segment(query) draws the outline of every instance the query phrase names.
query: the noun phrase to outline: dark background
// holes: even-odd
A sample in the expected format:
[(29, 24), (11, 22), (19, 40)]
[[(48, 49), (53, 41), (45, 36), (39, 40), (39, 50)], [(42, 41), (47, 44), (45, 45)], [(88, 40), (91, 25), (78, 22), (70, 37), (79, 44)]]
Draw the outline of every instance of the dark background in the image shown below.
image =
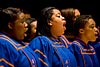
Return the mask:
[(96, 22), (98, 26), (99, 24), (100, 26), (99, 14), (100, 16), (100, 10), (99, 6), (100, 6), (98, 1), (100, 0), (0, 0), (0, 8), (11, 7), (18, 7), (23, 9), (29, 12), (32, 16), (33, 17), (37, 18), (39, 15), (40, 10), (45, 7), (49, 6), (53, 6), (59, 8), (59, 9), (66, 8), (70, 7), (77, 8), (80, 10), (81, 14), (91, 14)]

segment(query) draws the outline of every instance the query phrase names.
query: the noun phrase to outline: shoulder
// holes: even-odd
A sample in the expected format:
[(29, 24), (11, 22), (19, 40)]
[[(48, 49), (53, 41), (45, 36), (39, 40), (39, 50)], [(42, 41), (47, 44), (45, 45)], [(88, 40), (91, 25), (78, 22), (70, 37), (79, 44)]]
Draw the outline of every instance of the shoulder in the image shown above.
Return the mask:
[(81, 42), (75, 41), (73, 41), (71, 45), (72, 47), (76, 49), (80, 49), (82, 47), (80, 43)]
[(76, 41), (74, 41), (73, 40), (72, 45), (79, 46), (81, 45), (80, 42)]
[(10, 41), (3, 39), (0, 38), (0, 46), (10, 46), (11, 45)]
[(41, 48), (42, 47), (48, 47), (49, 45), (49, 48), (52, 44), (52, 42), (48, 37), (44, 36), (38, 36), (34, 38), (29, 44), (29, 46), (37, 48), (36, 47), (40, 48), (39, 47)]

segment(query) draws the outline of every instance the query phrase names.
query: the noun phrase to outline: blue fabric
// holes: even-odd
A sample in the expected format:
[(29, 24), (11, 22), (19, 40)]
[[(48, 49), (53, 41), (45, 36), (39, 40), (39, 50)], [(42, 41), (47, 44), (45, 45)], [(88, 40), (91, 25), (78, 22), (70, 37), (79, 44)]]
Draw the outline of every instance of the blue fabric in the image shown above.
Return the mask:
[(72, 52), (73, 52), (75, 56), (77, 61), (77, 65), (80, 67), (100, 67), (99, 64), (96, 54), (95, 50), (94, 49), (91, 45), (88, 44), (86, 47), (86, 44), (84, 42), (79, 39), (75, 39), (77, 40), (73, 41), (72, 45), (73, 49)]
[(5, 35), (0, 33), (0, 66), (9, 67), (40, 67), (40, 66), (39, 62), (37, 58), (39, 58), (37, 56), (30, 47), (26, 46), (23, 42), (14, 41), (16, 40), (12, 39)]
[(96, 54), (100, 65), (100, 42), (96, 42), (98, 43), (92, 43), (92, 45), (94, 48), (96, 52)]
[[(66, 48), (65, 44), (60, 37), (61, 40), (58, 44), (57, 40), (53, 39), (55, 40), (49, 39), (45, 36), (39, 36), (35, 38), (30, 42), (29, 46), (35, 51), (38, 50), (42, 52), (44, 54), (38, 53), (40, 52), (36, 52), (40, 58), (44, 61), (43, 63), (41, 60), (41, 63), (43, 67), (47, 67), (48, 64), (48, 66), (51, 67), (68, 67), (66, 66), (71, 67), (77, 67), (76, 59), (75, 59), (74, 55), (70, 52), (68, 48)], [(48, 58), (46, 58), (42, 55), (44, 55)], [(45, 65), (44, 62), (46, 63), (47, 63), (47, 65)]]

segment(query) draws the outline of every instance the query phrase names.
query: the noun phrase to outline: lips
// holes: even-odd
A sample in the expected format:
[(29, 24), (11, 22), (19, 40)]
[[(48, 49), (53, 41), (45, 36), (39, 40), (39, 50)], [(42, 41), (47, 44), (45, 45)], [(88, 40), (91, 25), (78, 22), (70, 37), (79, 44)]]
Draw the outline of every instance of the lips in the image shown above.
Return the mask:
[(99, 34), (95, 34), (96, 38), (98, 38)]
[(64, 30), (66, 30), (66, 27), (64, 25)]

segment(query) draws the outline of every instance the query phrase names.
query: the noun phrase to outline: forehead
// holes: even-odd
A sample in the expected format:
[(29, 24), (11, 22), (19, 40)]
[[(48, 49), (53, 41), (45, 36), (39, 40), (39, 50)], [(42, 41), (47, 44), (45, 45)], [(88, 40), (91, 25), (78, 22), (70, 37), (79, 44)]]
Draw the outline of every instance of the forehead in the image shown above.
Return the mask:
[(36, 26), (37, 26), (37, 21), (33, 21), (31, 24), (31, 25)]
[(17, 23), (24, 22), (25, 20), (25, 14), (24, 13), (20, 13), (18, 16), (17, 20), (14, 22)]
[(93, 18), (89, 19), (86, 25), (95, 25), (96, 24), (94, 20), (92, 19)]
[(61, 14), (61, 12), (57, 9), (53, 9), (53, 14), (56, 15), (57, 14)]

